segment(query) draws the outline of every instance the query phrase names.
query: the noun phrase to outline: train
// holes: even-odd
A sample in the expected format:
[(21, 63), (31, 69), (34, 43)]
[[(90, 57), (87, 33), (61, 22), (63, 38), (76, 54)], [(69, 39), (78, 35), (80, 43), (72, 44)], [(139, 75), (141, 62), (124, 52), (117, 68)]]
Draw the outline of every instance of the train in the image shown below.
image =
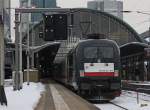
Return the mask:
[(55, 66), (53, 74), (53, 76), (55, 80), (60, 82), (69, 87), (70, 87), (75, 91), (82, 96), (85, 96), (92, 100), (95, 99), (96, 101), (97, 97), (100, 100), (111, 100), (115, 98), (116, 97), (120, 96), (121, 92), (120, 61), (120, 51), (118, 46), (115, 41), (101, 38), (103, 39), (87, 39), (79, 41), (74, 48), (71, 49), (62, 60), (54, 64)]

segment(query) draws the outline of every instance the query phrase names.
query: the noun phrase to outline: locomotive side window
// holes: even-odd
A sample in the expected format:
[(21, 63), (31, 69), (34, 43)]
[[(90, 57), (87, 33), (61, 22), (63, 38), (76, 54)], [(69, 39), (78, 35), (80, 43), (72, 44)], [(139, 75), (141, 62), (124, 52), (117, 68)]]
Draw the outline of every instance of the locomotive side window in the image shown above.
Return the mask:
[(99, 52), (100, 50), (99, 54), (101, 54), (98, 56), (102, 56), (104, 58), (113, 58), (114, 56), (114, 51), (112, 47), (99, 47)]
[(84, 57), (87, 58), (97, 58), (97, 54), (98, 52), (97, 47), (88, 47), (84, 48)]

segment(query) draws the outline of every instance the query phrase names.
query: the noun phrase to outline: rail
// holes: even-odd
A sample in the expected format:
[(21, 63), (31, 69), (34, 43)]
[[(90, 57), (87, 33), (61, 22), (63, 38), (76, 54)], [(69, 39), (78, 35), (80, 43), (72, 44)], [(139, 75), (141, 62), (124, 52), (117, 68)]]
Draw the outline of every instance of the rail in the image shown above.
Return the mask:
[(112, 102), (110, 102), (111, 104), (116, 106), (124, 110), (130, 110), (126, 108), (119, 105)]

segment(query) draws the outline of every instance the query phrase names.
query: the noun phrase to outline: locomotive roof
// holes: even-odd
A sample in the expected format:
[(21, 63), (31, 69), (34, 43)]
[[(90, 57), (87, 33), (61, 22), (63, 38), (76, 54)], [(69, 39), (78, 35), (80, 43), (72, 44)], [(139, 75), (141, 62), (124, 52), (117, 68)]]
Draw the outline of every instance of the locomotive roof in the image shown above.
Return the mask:
[(118, 51), (119, 49), (119, 48), (117, 44), (115, 41), (107, 39), (83, 39), (85, 40), (80, 40), (77, 44), (76, 42), (76, 46), (70, 50), (68, 54), (69, 54), (73, 53), (76, 48), (82, 46), (86, 45), (85, 44), (85, 42), (88, 46), (91, 42), (92, 41), (93, 42), (94, 41), (98, 41), (98, 40), (104, 43), (108, 42), (106, 43), (109, 44), (110, 44), (118, 47)]

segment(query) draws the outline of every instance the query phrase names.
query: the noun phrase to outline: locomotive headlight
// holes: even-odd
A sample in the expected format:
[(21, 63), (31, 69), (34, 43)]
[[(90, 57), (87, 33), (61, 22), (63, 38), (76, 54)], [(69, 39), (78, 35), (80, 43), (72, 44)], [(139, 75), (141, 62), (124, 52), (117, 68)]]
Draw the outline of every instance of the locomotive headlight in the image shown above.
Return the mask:
[(109, 64), (107, 63), (105, 63), (105, 66), (109, 66)]
[(119, 75), (119, 70), (115, 70), (114, 75), (114, 77), (118, 77)]
[(91, 63), (90, 66), (94, 66), (94, 63)]

